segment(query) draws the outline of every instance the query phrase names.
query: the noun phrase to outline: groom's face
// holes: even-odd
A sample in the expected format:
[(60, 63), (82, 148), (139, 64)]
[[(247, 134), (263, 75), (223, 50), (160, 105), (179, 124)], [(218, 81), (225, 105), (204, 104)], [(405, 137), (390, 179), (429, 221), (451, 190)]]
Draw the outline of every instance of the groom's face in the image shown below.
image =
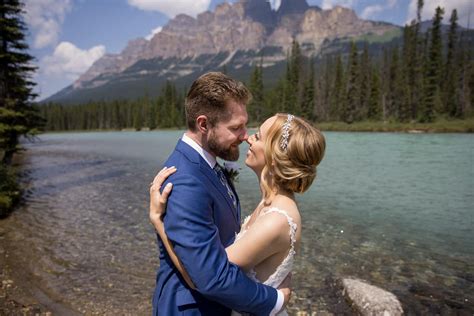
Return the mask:
[(226, 116), (231, 118), (224, 121), (220, 121), (213, 127), (210, 130), (208, 138), (208, 144), (209, 148), (216, 156), (229, 161), (236, 161), (239, 157), (239, 145), (248, 138), (247, 130), (246, 126), (248, 118), (245, 104), (229, 100), (226, 105), (226, 109), (230, 114)]

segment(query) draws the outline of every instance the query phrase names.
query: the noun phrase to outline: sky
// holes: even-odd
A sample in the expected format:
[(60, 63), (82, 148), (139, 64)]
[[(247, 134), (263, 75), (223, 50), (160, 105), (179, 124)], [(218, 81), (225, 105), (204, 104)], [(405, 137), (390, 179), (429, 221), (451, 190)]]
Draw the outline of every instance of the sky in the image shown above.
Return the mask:
[[(37, 83), (36, 91), (39, 95), (37, 102), (55, 93), (71, 84), (97, 60), (105, 54), (120, 53), (130, 40), (140, 37), (149, 38), (177, 14), (183, 13), (196, 17), (196, 15), (207, 10), (213, 10), (216, 5), (225, 1), (233, 2), (238, 0), (24, 0), (25, 4), (24, 20), (28, 29), (27, 40), (30, 54), (35, 57), (35, 63), (38, 69), (33, 78)], [(338, 5), (353, 9), (363, 19), (389, 22), (398, 25), (404, 25), (416, 16), (416, 0), (307, 0), (308, 4), (328, 9)], [(469, 24), (469, 12), (474, 11), (474, 0), (425, 0), (422, 16), (423, 20), (432, 18), (436, 6), (445, 7), (445, 22), (447, 23), (452, 10), (457, 8), (460, 24), (465, 27)], [(273, 9), (278, 9), (281, 0), (269, 0)], [(474, 24), (474, 19), (469, 25)]]

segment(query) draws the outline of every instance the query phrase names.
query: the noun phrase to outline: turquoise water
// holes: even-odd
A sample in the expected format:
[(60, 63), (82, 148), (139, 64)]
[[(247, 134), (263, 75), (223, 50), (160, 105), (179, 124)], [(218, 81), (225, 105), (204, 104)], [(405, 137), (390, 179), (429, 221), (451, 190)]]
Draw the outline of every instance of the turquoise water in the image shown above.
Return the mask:
[[(339, 314), (348, 312), (338, 286), (338, 279), (345, 277), (358, 277), (392, 292), (398, 296), (407, 314), (472, 314), (474, 310), (474, 241), (473, 237), (474, 191), (474, 136), (467, 134), (328, 133), (326, 155), (318, 170), (317, 180), (306, 194), (298, 197), (303, 223), (302, 247), (293, 276), (294, 290), (290, 311), (325, 312)], [(28, 190), (25, 206), (1, 224), (7, 229), (6, 238), (13, 254), (11, 258), (29, 272), (33, 283), (51, 296), (81, 312), (111, 313), (115, 312), (149, 313), (156, 268), (158, 264), (154, 234), (147, 217), (148, 184), (174, 147), (183, 131), (162, 131), (158, 132), (129, 132), (44, 134), (35, 143), (25, 144), (28, 149), (26, 170)], [(242, 202), (244, 215), (250, 213), (260, 199), (256, 176), (242, 162), (248, 146), (241, 145), (241, 173), (236, 186)], [(25, 244), (32, 246), (28, 254), (21, 252)]]

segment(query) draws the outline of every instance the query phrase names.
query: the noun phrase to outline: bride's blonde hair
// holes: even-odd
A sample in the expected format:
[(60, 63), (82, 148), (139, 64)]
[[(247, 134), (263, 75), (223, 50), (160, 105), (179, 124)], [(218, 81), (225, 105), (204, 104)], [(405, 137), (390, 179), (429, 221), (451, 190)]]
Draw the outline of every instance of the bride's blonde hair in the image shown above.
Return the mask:
[[(316, 176), (317, 171), (316, 168), (323, 158), (326, 146), (324, 137), (322, 133), (308, 122), (301, 118), (297, 117), (293, 117), (289, 124), (289, 136), (284, 136), (284, 126), (288, 121), (289, 115), (278, 113), (274, 122), (267, 133), (266, 142), (264, 151), (265, 159), (265, 165), (262, 172), (261, 181), (265, 203), (271, 197), (273, 192), (282, 189), (292, 192), (299, 193), (305, 192), (311, 185)], [(282, 146), (282, 141), (285, 137), (287, 141), (287, 147)]]

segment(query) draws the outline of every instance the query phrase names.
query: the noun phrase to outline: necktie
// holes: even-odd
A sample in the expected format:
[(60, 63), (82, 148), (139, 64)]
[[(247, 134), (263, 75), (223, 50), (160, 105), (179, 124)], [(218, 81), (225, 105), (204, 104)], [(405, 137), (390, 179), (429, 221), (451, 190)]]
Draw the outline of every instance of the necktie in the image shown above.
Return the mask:
[(235, 208), (237, 208), (237, 203), (236, 198), (231, 188), (228, 183), (227, 179), (221, 166), (217, 163), (215, 164), (214, 170), (218, 176), (221, 183), (226, 189), (228, 194), (232, 201)]

